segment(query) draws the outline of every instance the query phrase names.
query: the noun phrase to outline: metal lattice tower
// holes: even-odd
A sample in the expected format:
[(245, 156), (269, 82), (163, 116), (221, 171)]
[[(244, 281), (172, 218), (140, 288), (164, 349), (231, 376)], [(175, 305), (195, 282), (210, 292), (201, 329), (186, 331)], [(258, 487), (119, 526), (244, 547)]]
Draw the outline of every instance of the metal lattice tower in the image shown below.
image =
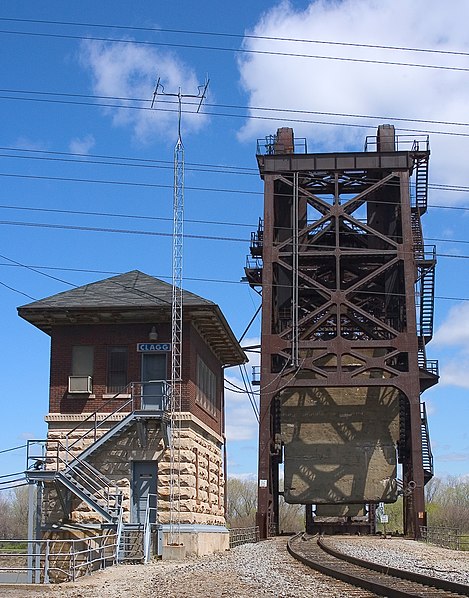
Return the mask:
[(182, 98), (199, 98), (198, 114), (209, 83), (208, 79), (197, 95), (191, 94), (182, 94), (180, 87), (177, 94), (164, 92), (164, 88), (158, 79), (153, 96), (152, 107), (158, 94), (178, 97), (178, 136), (174, 151), (173, 222), (172, 259), (172, 285), (171, 352), (170, 407), (170, 524), (169, 544), (180, 544), (180, 465), (181, 421), (180, 414), (182, 410), (183, 337), (183, 235), (184, 213), (184, 146), (182, 141), (181, 130)]
[[(391, 125), (380, 125), (376, 137), (369, 137), (364, 152), (308, 153), (305, 140), (294, 139), (292, 128), (280, 128), (275, 136), (258, 143), (257, 159), (264, 186), (264, 218), (251, 238), (251, 258), (244, 271), (252, 288), (262, 288), (262, 316), (259, 450), (258, 523), (263, 539), (279, 531), (279, 464), (284, 462), (284, 498), (287, 503), (307, 505), (307, 514), (315, 505), (318, 521), (328, 517), (353, 518), (355, 505), (387, 503), (396, 501), (400, 483), (404, 497), (404, 529), (407, 536), (418, 538), (425, 523), (424, 486), (434, 474), (425, 405), (420, 399), (423, 392), (438, 382), (438, 362), (426, 358), (426, 344), (432, 339), (436, 251), (424, 245), (420, 219), (427, 207), (429, 144), (427, 136), (398, 137)], [(411, 195), (411, 176), (415, 182), (415, 194)], [(402, 482), (398, 478), (398, 463), (402, 468)]]

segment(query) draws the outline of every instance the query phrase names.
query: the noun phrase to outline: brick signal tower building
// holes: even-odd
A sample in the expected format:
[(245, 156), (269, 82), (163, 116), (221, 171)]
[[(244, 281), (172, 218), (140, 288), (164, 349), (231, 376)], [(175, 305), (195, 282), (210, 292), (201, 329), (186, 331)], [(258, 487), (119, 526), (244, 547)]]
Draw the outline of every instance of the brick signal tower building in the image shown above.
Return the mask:
[[(171, 429), (169, 399), (172, 286), (137, 270), (65, 292), (19, 307), (19, 315), (51, 337), (50, 392), (47, 439), (29, 441), (27, 478), (44, 490), (39, 505), (38, 536), (44, 538), (80, 538), (109, 531), (118, 532), (118, 561), (148, 558), (142, 553), (145, 531), (159, 532), (159, 542), (167, 541), (172, 518), (177, 520), (178, 540), (189, 554), (204, 554), (228, 548), (228, 532), (225, 526), (225, 459), (223, 367), (245, 363), (246, 358), (217, 304), (191, 293), (183, 291), (182, 408), (175, 414), (177, 431)], [(171, 434), (175, 435), (175, 458), (171, 464)], [(178, 483), (177, 501), (171, 501), (171, 488)], [(161, 553), (161, 545), (154, 550)]]

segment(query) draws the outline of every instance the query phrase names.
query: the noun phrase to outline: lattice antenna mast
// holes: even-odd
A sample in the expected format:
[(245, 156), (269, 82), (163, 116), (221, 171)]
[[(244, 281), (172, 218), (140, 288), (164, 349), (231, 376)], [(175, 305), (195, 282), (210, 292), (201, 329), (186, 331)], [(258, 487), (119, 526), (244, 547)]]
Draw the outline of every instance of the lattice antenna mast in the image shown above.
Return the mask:
[(158, 95), (176, 97), (178, 101), (178, 136), (174, 151), (173, 225), (172, 262), (172, 338), (171, 367), (170, 404), (170, 525), (169, 544), (180, 544), (180, 501), (181, 491), (180, 476), (181, 422), (180, 415), (182, 408), (182, 370), (183, 324), (183, 291), (182, 287), (183, 273), (183, 234), (184, 212), (184, 147), (181, 134), (182, 102), (184, 98), (195, 98), (200, 99), (196, 113), (198, 113), (205, 98), (209, 82), (208, 78), (203, 86), (199, 87), (197, 94), (183, 94), (180, 87), (177, 93), (166, 93), (158, 77), (154, 92), (151, 107), (155, 105)]

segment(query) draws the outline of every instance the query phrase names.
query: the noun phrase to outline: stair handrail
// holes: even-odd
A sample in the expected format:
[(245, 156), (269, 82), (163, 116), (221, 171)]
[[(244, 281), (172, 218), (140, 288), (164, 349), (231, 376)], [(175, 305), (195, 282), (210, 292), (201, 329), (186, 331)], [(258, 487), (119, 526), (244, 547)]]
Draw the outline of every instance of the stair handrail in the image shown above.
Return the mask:
[[(144, 563), (147, 564), (150, 558), (151, 536), (151, 531), (152, 525), (151, 518), (151, 514), (154, 510), (157, 515), (157, 505), (158, 498), (157, 494), (149, 493), (147, 496), (147, 500), (145, 516), (143, 539), (143, 547)], [(156, 499), (155, 500), (155, 505), (153, 508), (151, 505), (152, 498)], [(155, 518), (155, 524), (156, 522), (157, 516)]]
[(118, 517), (116, 533), (116, 563), (120, 563), (120, 547), (123, 529), (123, 506), (121, 501), (120, 503)]
[(429, 430), (425, 402), (420, 402), (420, 409), (422, 429), (424, 433), (426, 441), (426, 453), (425, 457), (422, 453), (422, 461), (427, 460), (429, 467), (429, 473), (433, 474), (434, 469), (433, 464), (433, 455), (431, 449)]
[(77, 466), (72, 469), (68, 466), (68, 471), (73, 471), (74, 475), (90, 485), (88, 486), (94, 491), (96, 496), (106, 501), (106, 506), (111, 509), (111, 498), (113, 498), (115, 503), (114, 507), (115, 509), (120, 494), (119, 490), (115, 484), (90, 464), (86, 461), (75, 458), (75, 462), (78, 462), (82, 466), (85, 471), (81, 471)]
[[(121, 412), (129, 405), (131, 405), (130, 413), (135, 410), (135, 398), (133, 390), (136, 384), (135, 382), (131, 382), (124, 387), (112, 397), (100, 406), (100, 408), (96, 410), (83, 420), (78, 423), (74, 428), (67, 433), (65, 437), (66, 441), (67, 451), (76, 444), (84, 439), (93, 431), (93, 442), (95, 442), (97, 438), (97, 430), (114, 415)], [(125, 394), (126, 389), (130, 389), (131, 398), (122, 399), (125, 401), (117, 407), (98, 422), (98, 414), (103, 414), (102, 409), (117, 399), (120, 395)], [(81, 428), (84, 424), (90, 420), (94, 420), (94, 426), (89, 428), (79, 437), (71, 443), (69, 442), (69, 438), (77, 429)]]
[[(97, 441), (97, 430), (101, 427), (116, 414), (124, 412), (128, 414), (132, 413), (137, 409), (141, 399), (141, 393), (138, 395), (135, 394), (135, 388), (144, 386), (145, 382), (142, 381), (138, 382), (131, 382), (124, 387), (112, 397), (102, 404), (99, 409), (88, 415), (85, 419), (81, 421), (65, 435), (65, 441), (68, 452), (74, 446), (93, 433), (93, 442)], [(125, 390), (130, 390), (130, 398), (122, 399), (125, 401), (118, 405), (113, 411), (106, 414), (103, 418), (98, 421), (98, 414), (103, 415), (103, 408), (112, 403), (122, 394), (127, 394)], [(94, 425), (83, 432), (83, 434), (70, 443), (70, 437), (77, 429), (82, 428), (84, 424), (93, 419)], [(163, 401), (164, 410), (168, 409), (167, 401)], [(126, 409), (130, 404), (130, 409), (127, 411)]]
[[(70, 468), (69, 454), (66, 447), (60, 440), (52, 439), (35, 439), (28, 441), (27, 464), (27, 471), (31, 471), (38, 470), (47, 471), (47, 466), (51, 465), (55, 466), (53, 471), (63, 475), (68, 471), (73, 471), (74, 475), (83, 481), (93, 493), (95, 499), (105, 500), (108, 511), (111, 507), (111, 499), (116, 505), (121, 493), (115, 484), (85, 460), (82, 460), (77, 457), (73, 457), (73, 462), (78, 464), (81, 467)], [(31, 455), (30, 446), (38, 444), (42, 446), (41, 455)], [(34, 464), (28, 467), (29, 461), (34, 460)], [(65, 454), (65, 458), (61, 455)]]

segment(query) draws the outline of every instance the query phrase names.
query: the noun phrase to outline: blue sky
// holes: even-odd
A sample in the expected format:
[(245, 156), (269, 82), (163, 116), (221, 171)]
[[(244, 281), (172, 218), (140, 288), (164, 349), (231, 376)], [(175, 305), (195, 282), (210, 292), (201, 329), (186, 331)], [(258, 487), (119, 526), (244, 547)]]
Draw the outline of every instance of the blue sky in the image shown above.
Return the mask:
[[(71, 3), (4, 0), (0, 9), (1, 62), (0, 237), (0, 313), (2, 334), (0, 365), (4, 381), (1, 450), (23, 444), (26, 438), (44, 437), (48, 399), (49, 337), (17, 317), (16, 306), (133, 268), (167, 280), (171, 277), (172, 162), (176, 131), (174, 98), (159, 98), (155, 110), (148, 109), (157, 75), (167, 91), (194, 94), (209, 74), (210, 83), (206, 105), (198, 116), (186, 103), (182, 129), (186, 158), (184, 287), (218, 303), (239, 337), (259, 305), (259, 297), (240, 281), (251, 235), (262, 212), (262, 184), (256, 170), (256, 139), (274, 133), (279, 126), (293, 126), (298, 137), (307, 137), (309, 151), (361, 150), (364, 140), (382, 122), (394, 123), (398, 133), (430, 132), (431, 150), (429, 211), (423, 221), (425, 237), (438, 240), (436, 336), (429, 348), (429, 357), (440, 359), (441, 384), (425, 393), (437, 476), (469, 474), (469, 434), (467, 430), (469, 371), (469, 273), (467, 224), (469, 204), (466, 159), (468, 152), (467, 98), (469, 91), (469, 42), (466, 29), (469, 7), (465, 0), (453, 0), (451, 12), (438, 0), (348, 0), (332, 2), (241, 0), (236, 3), (185, 0), (131, 3), (120, 0)], [(256, 421), (246, 396), (226, 393), (230, 475), (253, 474), (256, 470)], [(0, 475), (24, 469), (24, 454), (20, 451), (0, 454)], [(336, 42), (438, 50), (438, 53), (345, 46)], [(293, 42), (253, 38), (245, 34), (336, 43)], [(255, 343), (260, 331), (257, 320), (245, 341)], [(230, 379), (239, 384), (239, 372), (229, 372)]]

